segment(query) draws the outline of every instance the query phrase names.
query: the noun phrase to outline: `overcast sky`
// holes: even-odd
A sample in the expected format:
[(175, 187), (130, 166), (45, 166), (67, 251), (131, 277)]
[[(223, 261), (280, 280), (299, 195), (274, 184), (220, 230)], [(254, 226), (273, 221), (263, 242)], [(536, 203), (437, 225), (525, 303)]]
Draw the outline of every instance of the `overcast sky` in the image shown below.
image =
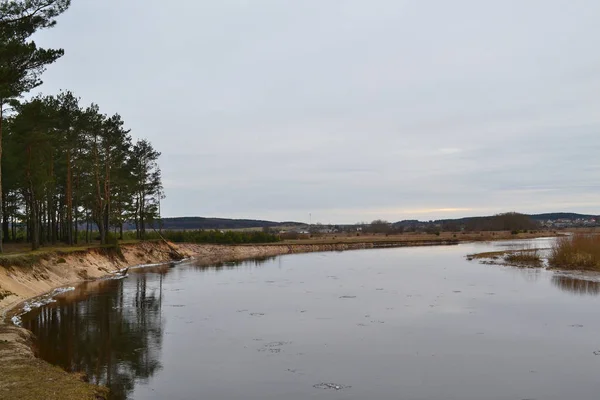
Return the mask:
[(429, 219), (487, 214), (513, 210), (525, 212), (572, 211), (599, 214), (600, 208), (600, 2), (596, 0), (442, 0), (434, 1), (368, 0), (74, 0), (71, 8), (59, 18), (58, 26), (38, 36), (38, 44), (64, 48), (66, 55), (47, 71), (41, 91), (50, 94), (70, 88), (87, 103), (96, 101), (104, 113), (120, 113), (135, 136), (148, 138), (162, 154), (160, 161), (167, 198), (163, 205), (163, 216), (214, 216), (308, 221), (347, 223), (377, 219)]

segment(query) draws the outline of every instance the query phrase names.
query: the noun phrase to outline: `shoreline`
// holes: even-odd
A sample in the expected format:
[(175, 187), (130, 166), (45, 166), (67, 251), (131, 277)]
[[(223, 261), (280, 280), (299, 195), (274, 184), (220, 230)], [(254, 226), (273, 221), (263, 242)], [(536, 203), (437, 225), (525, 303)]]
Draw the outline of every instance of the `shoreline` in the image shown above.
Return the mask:
[[(442, 238), (423, 237), (419, 240), (398, 240), (382, 237), (377, 240), (371, 240), (339, 241), (335, 243), (299, 241), (295, 243), (286, 242), (265, 244), (225, 245), (155, 242), (144, 242), (124, 245), (120, 248), (121, 254), (116, 255), (94, 248), (67, 254), (59, 253), (51, 255), (28, 268), (0, 266), (0, 296), (9, 286), (10, 295), (0, 297), (0, 399), (16, 398), (35, 399), (42, 397), (49, 399), (105, 399), (107, 395), (106, 388), (85, 382), (86, 378), (80, 374), (67, 372), (34, 356), (34, 338), (32, 333), (5, 320), (6, 316), (26, 302), (51, 294), (55, 289), (110, 277), (124, 268), (133, 268), (182, 260), (181, 256), (208, 264), (303, 253), (404, 247), (443, 246), (479, 241)], [(494, 241), (507, 240), (507, 237), (496, 237)], [(48, 390), (53, 390), (54, 396), (48, 394)], [(532, 237), (518, 238), (511, 239), (532, 239)], [(46, 376), (53, 376), (49, 382)]]

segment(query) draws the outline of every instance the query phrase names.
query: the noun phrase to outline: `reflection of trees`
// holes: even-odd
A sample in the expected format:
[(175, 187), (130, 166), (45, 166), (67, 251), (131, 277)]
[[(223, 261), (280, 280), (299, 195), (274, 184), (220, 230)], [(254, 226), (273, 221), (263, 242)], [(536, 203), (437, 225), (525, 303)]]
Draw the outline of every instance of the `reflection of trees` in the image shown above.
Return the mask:
[(263, 257), (255, 258), (249, 260), (245, 260), (241, 261), (237, 260), (225, 262), (213, 263), (207, 263), (201, 260), (199, 260), (193, 265), (196, 270), (206, 271), (211, 270), (218, 271), (234, 269), (242, 267), (247, 267), (249, 268), (261, 266), (264, 264), (277, 258), (277, 256), (267, 256)]
[(562, 290), (582, 295), (600, 295), (600, 283), (592, 281), (584, 280), (566, 276), (554, 275), (552, 279), (553, 284)]
[(55, 304), (39, 309), (38, 313), (24, 320), (24, 326), (38, 336), (39, 357), (62, 367), (68, 371), (80, 371), (86, 373), (91, 382), (110, 387), (112, 399), (126, 399), (133, 390), (136, 380), (146, 380), (161, 368), (159, 357), (162, 344), (163, 328), (161, 317), (162, 283), (163, 275), (158, 279), (148, 279), (148, 274), (133, 274), (130, 278), (122, 280), (112, 280), (102, 281), (101, 289), (85, 296), (65, 297)]

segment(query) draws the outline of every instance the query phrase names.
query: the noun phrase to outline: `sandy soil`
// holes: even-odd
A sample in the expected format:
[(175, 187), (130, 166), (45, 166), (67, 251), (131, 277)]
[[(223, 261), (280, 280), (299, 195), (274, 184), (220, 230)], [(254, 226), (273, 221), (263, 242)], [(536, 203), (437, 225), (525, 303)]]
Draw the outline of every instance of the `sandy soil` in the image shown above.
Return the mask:
[(79, 282), (84, 280), (95, 279), (108, 275), (128, 266), (169, 261), (176, 257), (172, 248), (163, 242), (143, 242), (133, 245), (121, 246), (121, 255), (100, 248), (92, 249), (65, 254), (50, 254), (44, 259), (32, 266), (14, 266), (0, 267), (0, 313), (26, 299), (44, 294), (55, 288)]

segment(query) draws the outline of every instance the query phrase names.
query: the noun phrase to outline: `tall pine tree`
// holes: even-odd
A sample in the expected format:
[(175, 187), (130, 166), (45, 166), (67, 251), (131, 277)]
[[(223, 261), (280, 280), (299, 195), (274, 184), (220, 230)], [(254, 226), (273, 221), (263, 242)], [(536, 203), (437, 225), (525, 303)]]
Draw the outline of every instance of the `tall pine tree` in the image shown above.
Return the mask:
[[(2, 128), (4, 116), (4, 107), (25, 93), (42, 84), (40, 77), (47, 65), (52, 63), (63, 55), (63, 49), (46, 49), (38, 48), (36, 44), (31, 38), (33, 34), (41, 29), (53, 27), (56, 23), (55, 18), (66, 10), (70, 4), (70, 0), (17, 0), (13, 1), (1, 0), (0, 5), (0, 160), (2, 159)], [(1, 166), (0, 162), (0, 198), (4, 199), (2, 191)], [(2, 244), (2, 230), (0, 230), (0, 253), (3, 249)]]

